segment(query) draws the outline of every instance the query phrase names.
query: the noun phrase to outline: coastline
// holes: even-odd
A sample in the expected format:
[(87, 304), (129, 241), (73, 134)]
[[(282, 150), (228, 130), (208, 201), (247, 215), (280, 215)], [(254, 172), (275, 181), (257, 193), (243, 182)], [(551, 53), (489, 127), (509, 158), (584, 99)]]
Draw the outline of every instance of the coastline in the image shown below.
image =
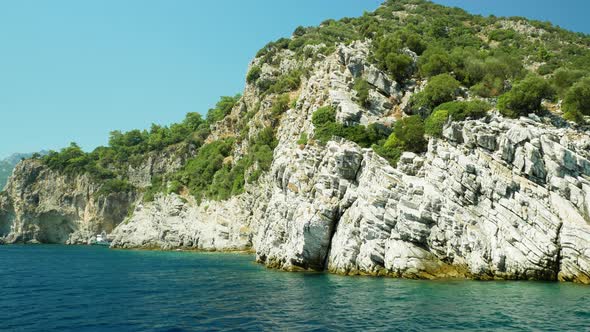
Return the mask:
[(541, 279), (530, 278), (526, 279), (516, 277), (512, 278), (484, 275), (476, 275), (470, 274), (468, 268), (464, 266), (446, 266), (447, 270), (440, 274), (425, 274), (418, 271), (401, 275), (390, 271), (382, 270), (375, 273), (369, 273), (362, 271), (339, 271), (326, 269), (322, 270), (306, 269), (298, 267), (293, 267), (289, 269), (282, 268), (266, 264), (258, 260), (254, 249), (246, 250), (210, 250), (190, 248), (181, 248), (165, 249), (154, 247), (144, 247), (124, 248), (77, 244), (41, 243), (10, 243), (3, 246), (42, 246), (65, 247), (101, 247), (107, 250), (117, 251), (158, 252), (165, 252), (167, 253), (178, 252), (190, 254), (213, 254), (234, 255), (253, 256), (252, 263), (265, 267), (266, 270), (289, 273), (300, 273), (327, 274), (348, 277), (362, 277), (413, 280), (436, 281), (468, 281), (487, 282), (494, 281), (517, 282), (532, 282), (567, 283), (590, 286), (590, 283), (583, 282), (579, 280)]

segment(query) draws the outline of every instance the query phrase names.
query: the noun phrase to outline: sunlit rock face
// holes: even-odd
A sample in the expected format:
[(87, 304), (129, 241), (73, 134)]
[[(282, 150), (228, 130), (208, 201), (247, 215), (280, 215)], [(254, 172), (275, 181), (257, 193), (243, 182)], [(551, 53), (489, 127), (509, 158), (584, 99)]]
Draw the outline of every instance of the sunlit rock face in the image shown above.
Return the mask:
[[(277, 145), (270, 169), (256, 182), (247, 185), (245, 193), (224, 201), (196, 201), (187, 193), (158, 196), (154, 202), (143, 203), (140, 191), (101, 197), (94, 196), (100, 186), (84, 175), (73, 177), (55, 173), (36, 161), (21, 162), (0, 199), (0, 234), (6, 242), (86, 242), (90, 235), (106, 229), (114, 237), (113, 247), (124, 248), (219, 250), (249, 250), (255, 252), (257, 261), (270, 267), (285, 270), (327, 270), (334, 273), (378, 275), (413, 278), (537, 279), (590, 282), (590, 137), (587, 132), (556, 121), (552, 117), (507, 119), (492, 111), (486, 118), (445, 124), (442, 138), (430, 138), (425, 154), (404, 153), (395, 168), (374, 152), (342, 139), (335, 138), (324, 146), (313, 141), (312, 114), (320, 107), (330, 105), (335, 108), (337, 121), (349, 125), (378, 123), (389, 127), (406, 113), (408, 100), (424, 85), (410, 80), (401, 85), (368, 61), (368, 42), (356, 42), (347, 46), (341, 45), (331, 54), (314, 63), (298, 90), (291, 94), (296, 100), (276, 124)], [(236, 123), (258, 104), (259, 111), (249, 121), (245, 137), (254, 137), (272, 112), (271, 97), (261, 94), (255, 86), (248, 84), (241, 101), (225, 119), (215, 125), (208, 140), (242, 135)], [(147, 186), (153, 174), (180, 168), (186, 159), (173, 152), (130, 170), (132, 180), (137, 187)], [(296, 64), (293, 53), (285, 49), (275, 67), (262, 66), (261, 77), (288, 73)], [(371, 86), (368, 106), (359, 106), (353, 86), (356, 78), (364, 78)], [(239, 160), (248, 150), (248, 139), (237, 142), (233, 160)], [(298, 143), (303, 132), (311, 138), (307, 144)]]
[(141, 190), (150, 185), (152, 177), (180, 168), (191, 151), (185, 147), (175, 146), (156, 153), (151, 153), (145, 156), (144, 160), (136, 165), (130, 165), (127, 172), (131, 183), (135, 189), (124, 192), (101, 193), (103, 181), (96, 179), (85, 173), (77, 174), (67, 174), (50, 169), (41, 160), (31, 159), (24, 160), (17, 165), (4, 191), (0, 195), (0, 237), (7, 243), (48, 243), (87, 244), (102, 232), (111, 233), (128, 215), (130, 211), (141, 199)]
[[(287, 270), (324, 270), (344, 274), (386, 275), (413, 278), (442, 278), (465, 277), (483, 279), (528, 279), (588, 281), (589, 235), (588, 215), (590, 187), (587, 180), (590, 170), (588, 146), (590, 138), (585, 132), (552, 123), (550, 118), (505, 119), (493, 112), (487, 118), (447, 124), (440, 139), (430, 139), (427, 154), (405, 153), (395, 168), (370, 149), (363, 149), (353, 143), (337, 139), (324, 146), (311, 143), (303, 146), (296, 143), (302, 132), (312, 135), (311, 114), (322, 105), (334, 105), (339, 121), (351, 123), (395, 123), (394, 114), (415, 91), (413, 87), (399, 88), (397, 84), (364, 60), (367, 51), (365, 43), (358, 43), (351, 46), (344, 46), (318, 64), (312, 74), (302, 85), (296, 106), (286, 112), (277, 131), (278, 141), (271, 170), (245, 194), (225, 202), (205, 202), (200, 205), (166, 198), (138, 210), (128, 222), (117, 229), (116, 247), (193, 248), (211, 250), (254, 250), (258, 261), (271, 267)], [(354, 103), (354, 93), (351, 87), (355, 77), (366, 77), (384, 102), (368, 110)], [(243, 100), (257, 100), (255, 89), (248, 87)]]

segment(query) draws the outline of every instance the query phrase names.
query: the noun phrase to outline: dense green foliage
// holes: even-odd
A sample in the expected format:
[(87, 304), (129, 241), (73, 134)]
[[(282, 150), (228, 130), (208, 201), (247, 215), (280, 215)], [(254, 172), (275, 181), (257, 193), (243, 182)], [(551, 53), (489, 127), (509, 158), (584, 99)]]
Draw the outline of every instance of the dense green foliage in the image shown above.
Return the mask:
[(283, 94), (281, 95), (276, 97), (273, 101), (273, 103), (271, 109), (271, 114), (273, 118), (275, 120), (286, 111), (289, 109), (290, 105), (290, 98), (288, 94)]
[[(75, 144), (41, 158), (50, 168), (68, 174), (86, 173), (104, 183), (100, 195), (135, 190), (128, 184), (127, 173), (130, 165), (137, 165), (145, 159), (147, 154), (178, 146), (188, 146), (197, 153), (178, 173), (154, 177), (144, 196), (149, 201), (157, 192), (180, 192), (187, 189), (198, 198), (223, 199), (242, 192), (246, 183), (255, 181), (269, 168), (276, 143), (273, 131), (284, 111), (297, 106), (288, 95), (299, 88), (315, 62), (334, 52), (338, 44), (368, 40), (370, 44), (369, 60), (403, 86), (428, 80), (426, 88), (412, 97), (410, 105), (413, 113), (422, 115), (401, 118), (391, 130), (381, 125), (346, 125), (336, 122), (336, 111), (330, 107), (322, 107), (314, 113), (312, 119), (315, 129), (312, 140), (302, 134), (298, 143), (304, 145), (314, 141), (323, 144), (335, 136), (353, 141), (364, 147), (371, 147), (395, 164), (403, 151), (423, 152), (426, 145), (424, 135), (439, 136), (445, 123), (484, 116), (491, 106), (483, 102), (455, 102), (456, 97), (479, 96), (485, 98), (498, 98), (498, 106), (502, 114), (513, 117), (541, 111), (542, 99), (562, 98), (566, 118), (581, 122), (584, 115), (590, 115), (590, 36), (566, 31), (548, 23), (517, 18), (484, 17), (470, 14), (460, 9), (444, 7), (424, 0), (388, 0), (373, 13), (366, 13), (360, 17), (324, 21), (319, 27), (298, 27), (291, 38), (282, 38), (268, 44), (258, 52), (256, 61), (247, 74), (246, 81), (258, 89), (260, 101), (241, 118), (226, 120), (240, 136), (204, 143), (212, 126), (227, 117), (240, 101), (240, 96), (224, 97), (209, 111), (204, 120), (198, 113), (189, 113), (183, 122), (166, 126), (154, 125), (148, 130), (115, 131), (111, 133), (108, 146), (86, 153)], [(373, 87), (361, 78), (354, 82), (357, 102), (364, 107), (370, 107), (369, 93)], [(247, 153), (237, 160), (236, 144), (247, 141)], [(265, 111), (270, 100), (270, 114), (251, 121), (264, 104)], [(284, 56), (299, 63), (296, 67), (280, 65)], [(256, 137), (249, 137), (251, 127), (261, 129)], [(271, 68), (263, 76), (261, 68), (267, 65)], [(280, 68), (293, 68), (286, 73)], [(514, 28), (519, 25), (525, 29)]]
[(369, 92), (371, 87), (370, 86), (368, 82), (363, 79), (359, 78), (357, 79), (356, 79), (353, 87), (356, 92), (356, 96), (359, 104), (360, 105), (364, 107), (370, 107)]
[(301, 69), (297, 69), (291, 71), (285, 75), (282, 75), (278, 77), (272, 77), (261, 79), (257, 81), (257, 87), (264, 93), (274, 93), (276, 94), (288, 92), (298, 89), (301, 83), (301, 78), (304, 73)]
[(538, 113), (542, 111), (541, 104), (543, 99), (553, 98), (555, 93), (549, 82), (540, 77), (531, 75), (519, 82), (508, 92), (499, 98), (498, 105), (500, 112), (504, 115), (510, 117), (516, 117), (527, 114), (531, 112)]
[(373, 145), (373, 150), (386, 159), (392, 164), (395, 165), (404, 151), (409, 151), (419, 153), (425, 152), (428, 143), (424, 137), (425, 131), (424, 123), (421, 117), (417, 115), (413, 116), (405, 117), (396, 122), (393, 131), (386, 141), (381, 141), (377, 144)]
[(430, 136), (437, 137), (441, 137), (444, 124), (450, 119), (452, 121), (461, 121), (468, 118), (475, 119), (480, 118), (485, 116), (492, 106), (486, 102), (476, 100), (474, 101), (455, 101), (449, 102), (439, 105), (425, 121), (425, 133)]
[(210, 186), (213, 182), (216, 174), (224, 166), (224, 162), (231, 154), (233, 146), (233, 140), (229, 139), (227, 140), (220, 140), (204, 145), (199, 151), (196, 156), (188, 161), (182, 170), (176, 177), (181, 183), (187, 186), (191, 193), (200, 199), (207, 194)]
[(445, 109), (440, 109), (442, 110), (434, 111), (424, 122), (425, 130), (425, 134), (434, 137), (441, 137), (444, 126), (449, 119), (449, 111)]
[(52, 169), (69, 174), (79, 174), (85, 172), (97, 179), (110, 179), (124, 177), (129, 164), (136, 164), (144, 158), (145, 153), (161, 150), (168, 146), (184, 142), (195, 145), (200, 146), (208, 134), (208, 126), (198, 113), (189, 113), (183, 122), (166, 127), (153, 125), (150, 131), (132, 130), (128, 132), (113, 131), (109, 137), (109, 147), (99, 147), (89, 153), (84, 152), (77, 144), (73, 143), (59, 152), (51, 151), (42, 159), (46, 165)]
[(183, 121), (169, 126), (152, 125), (149, 131), (145, 130), (133, 130), (126, 132), (114, 131), (110, 134), (108, 147), (99, 147), (89, 153), (84, 152), (77, 144), (73, 143), (59, 152), (51, 151), (43, 159), (46, 165), (55, 170), (70, 174), (88, 173), (96, 179), (124, 179), (129, 164), (136, 164), (145, 158), (146, 152), (159, 151), (167, 147), (183, 142), (198, 147), (202, 145), (209, 133), (209, 126), (222, 119), (230, 112), (240, 99), (240, 94), (233, 97), (222, 97), (215, 107), (207, 112), (207, 120), (203, 120), (199, 113), (188, 113)]
[[(460, 9), (446, 7), (423, 0), (389, 0), (375, 11), (359, 17), (325, 21), (318, 27), (297, 27), (291, 39), (283, 38), (268, 44), (257, 54), (262, 63), (277, 65), (280, 60), (279, 53), (283, 50), (291, 50), (301, 59), (309, 58), (316, 59), (317, 54), (327, 54), (333, 51), (338, 43), (347, 43), (368, 38), (372, 41), (371, 56), (376, 65), (401, 83), (410, 78), (433, 78), (447, 73), (473, 94), (485, 98), (495, 98), (507, 93), (516, 82), (521, 81), (531, 72), (542, 75), (553, 84), (559, 97), (563, 98), (575, 83), (590, 75), (590, 36), (566, 31), (548, 23), (517, 17), (503, 18), (472, 15)], [(437, 103), (449, 101), (447, 92), (437, 96), (434, 90), (432, 95), (424, 94), (415, 100), (417, 106), (433, 109)], [(296, 86), (292, 76), (274, 90), (280, 93)], [(258, 81), (266, 92), (280, 79)], [(360, 104), (366, 103), (364, 88), (359, 82), (357, 88)], [(410, 51), (418, 56), (416, 65)], [(512, 108), (519, 107), (512, 102)], [(503, 99), (510, 99), (511, 94)], [(454, 81), (447, 82), (456, 85)]]
[(302, 145), (307, 145), (309, 140), (308, 135), (308, 134), (304, 132), (305, 133), (301, 133), (300, 137), (297, 142), (297, 144)]
[(220, 100), (216, 104), (215, 108), (209, 110), (206, 118), (208, 123), (211, 124), (222, 120), (225, 116), (229, 114), (234, 107), (239, 101), (242, 95), (238, 94), (232, 97), (230, 96), (222, 96)]
[(590, 77), (584, 79), (573, 85), (573, 86), (567, 93), (564, 100), (563, 105), (564, 112), (567, 119), (572, 120), (578, 122), (582, 122), (583, 120), (582, 116), (586, 116), (590, 115)]
[[(115, 131), (111, 132), (108, 147), (99, 147), (89, 153), (84, 152), (78, 145), (74, 143), (58, 152), (51, 151), (41, 159), (51, 169), (68, 174), (76, 174), (87, 173), (94, 179), (103, 181), (103, 186), (99, 191), (99, 195), (105, 195), (111, 192), (119, 192), (133, 190), (127, 181), (127, 173), (129, 165), (136, 165), (146, 158), (146, 153), (160, 151), (168, 147), (182, 143), (186, 144), (179, 148), (185, 150), (190, 146), (198, 148), (202, 145), (209, 133), (209, 126), (227, 115), (239, 100), (241, 96), (237, 95), (233, 97), (222, 97), (215, 107), (208, 112), (206, 121), (197, 113), (188, 113), (183, 121), (169, 126), (162, 126), (153, 124), (149, 131), (133, 130), (127, 132)], [(153, 199), (153, 195), (157, 192), (165, 191), (161, 178), (159, 184), (156, 180), (146, 192), (146, 199)], [(176, 154), (184, 152), (175, 149)]]
[(449, 54), (443, 49), (434, 47), (431, 47), (426, 50), (423, 55), (419, 58), (418, 62), (420, 70), (420, 74), (425, 77), (428, 77), (450, 72), (455, 68), (453, 60)]
[(552, 85), (556, 88), (557, 92), (561, 95), (565, 94), (572, 86), (586, 75), (589, 75), (585, 72), (580, 70), (572, 70), (561, 68), (554, 72), (552, 79)]
[(106, 196), (110, 194), (117, 193), (127, 193), (135, 189), (133, 185), (130, 184), (127, 180), (115, 179), (109, 179), (103, 182), (101, 189), (95, 194), (98, 196)]
[(401, 46), (401, 42), (397, 35), (387, 35), (377, 40), (374, 52), (374, 57), (381, 69), (382, 69), (391, 74), (393, 78), (399, 81), (403, 81), (411, 76), (413, 67), (412, 68), (413, 60), (409, 55), (402, 53)]
[(412, 97), (412, 105), (415, 110), (423, 107), (430, 110), (443, 103), (451, 101), (454, 99), (460, 84), (457, 80), (450, 75), (445, 73), (432, 77), (423, 91), (416, 94)]
[[(273, 152), (277, 144), (272, 128), (266, 127), (260, 131), (258, 135), (250, 141), (248, 153), (235, 163), (232, 158), (234, 139), (217, 140), (203, 146), (195, 157), (189, 160), (182, 170), (172, 175), (173, 180), (167, 190), (172, 191), (179, 191), (181, 187), (187, 187), (198, 202), (205, 198), (216, 200), (223, 200), (243, 192), (246, 182), (251, 183), (257, 181), (260, 176), (269, 169), (273, 159)], [(156, 186), (158, 191), (164, 189)]]
[(252, 83), (256, 81), (260, 76), (262, 72), (261, 68), (258, 66), (253, 66), (248, 72), (246, 77), (247, 83)]
[(323, 106), (325, 107), (318, 108), (312, 115), (312, 122), (316, 128), (320, 127), (326, 124), (331, 123), (336, 121), (336, 112), (334, 108), (330, 106)]
[(395, 123), (393, 132), (390, 136), (385, 144), (386, 147), (391, 146), (391, 147), (395, 146), (405, 151), (409, 151), (419, 153), (424, 152), (426, 148), (426, 141), (424, 137), (425, 132), (423, 120), (420, 116), (415, 115), (413, 116), (405, 117)]
[[(243, 192), (245, 183), (256, 181), (270, 166), (276, 142), (272, 128), (268, 127), (260, 131), (258, 135), (250, 141), (248, 153), (235, 163), (232, 157), (235, 139), (231, 138), (218, 140), (207, 144), (203, 144), (209, 133), (209, 126), (225, 118), (240, 100), (241, 96), (237, 95), (233, 97), (222, 97), (215, 107), (210, 109), (204, 121), (198, 113), (189, 113), (183, 122), (166, 127), (153, 125), (150, 131), (132, 130), (128, 132), (112, 131), (108, 147), (100, 147), (89, 153), (85, 153), (77, 144), (73, 143), (59, 152), (51, 151), (43, 160), (50, 168), (68, 174), (88, 173), (103, 184), (97, 194), (103, 196), (113, 193), (129, 192), (136, 189), (127, 180), (127, 165), (138, 163), (146, 158), (145, 153), (164, 149), (169, 146), (184, 142), (198, 149), (196, 156), (188, 160), (181, 170), (172, 174), (153, 176), (151, 186), (144, 191), (144, 201), (152, 201), (157, 193), (179, 193), (185, 188), (200, 201), (204, 198), (215, 199), (226, 199), (233, 195)], [(271, 110), (273, 121), (277, 120), (285, 110), (289, 108), (289, 94), (284, 94), (275, 98)]]
[(509, 81), (521, 78), (524, 74), (524, 70), (521, 61), (515, 57), (507, 54), (497, 52), (492, 55), (479, 56), (479, 58), (469, 57), (464, 63), (464, 68), (457, 73), (462, 76), (462, 83), (471, 87), (471, 91), (477, 95), (483, 97), (494, 97), (498, 96), (506, 91), (505, 81)]
[(472, 101), (455, 101), (449, 102), (442, 104), (435, 108), (434, 112), (441, 110), (446, 110), (451, 117), (453, 121), (460, 121), (464, 120), (468, 118), (475, 119), (483, 118), (492, 107), (490, 104), (484, 101), (476, 100)]
[[(472, 15), (460, 9), (441, 6), (424, 0), (388, 0), (374, 12), (365, 14), (358, 18), (345, 18), (338, 21), (328, 19), (318, 27), (298, 27), (290, 39), (282, 38), (265, 46), (257, 55), (263, 63), (278, 65), (281, 51), (288, 50), (295, 52), (296, 59), (316, 58), (317, 54), (327, 54), (333, 51), (338, 43), (347, 43), (368, 38), (372, 41), (370, 57), (380, 69), (384, 70), (400, 83), (410, 78), (430, 79), (430, 88), (415, 97), (413, 101), (415, 108), (425, 115), (439, 104), (453, 100), (452, 87), (464, 86), (474, 95), (486, 98), (494, 98), (504, 95), (504, 114), (514, 116), (528, 112), (538, 112), (538, 107), (533, 91), (523, 91), (523, 86), (516, 83), (525, 80), (531, 72), (540, 75), (554, 86), (557, 96), (563, 99), (575, 83), (590, 75), (590, 37), (583, 34), (570, 32), (554, 26), (547, 22), (534, 21), (519, 17), (503, 18)], [(296, 76), (290, 74), (285, 77), (257, 81), (263, 91), (282, 93), (298, 87)], [(368, 92), (366, 84), (359, 80), (355, 84), (358, 102), (366, 108)], [(519, 104), (515, 99), (521, 96), (531, 99)], [(519, 86), (520, 91), (510, 92), (512, 86)], [(415, 64), (412, 52), (418, 56)], [(553, 97), (549, 92), (544, 98)]]
[(312, 116), (312, 122), (315, 128), (314, 135), (315, 140), (321, 144), (325, 144), (335, 136), (343, 138), (354, 142), (358, 144), (362, 147), (368, 148), (386, 138), (389, 132), (384, 126), (376, 123), (368, 126), (361, 125), (347, 126), (336, 122), (336, 112), (332, 106), (325, 106), (316, 110)]

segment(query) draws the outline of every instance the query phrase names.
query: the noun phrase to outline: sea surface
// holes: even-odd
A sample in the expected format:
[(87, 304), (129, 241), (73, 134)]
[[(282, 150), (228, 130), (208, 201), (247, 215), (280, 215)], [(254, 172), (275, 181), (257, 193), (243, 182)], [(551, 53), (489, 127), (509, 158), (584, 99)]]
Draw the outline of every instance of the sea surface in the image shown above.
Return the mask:
[(214, 331), (219, 330), (288, 331), (404, 331), (451, 330), (585, 331), (590, 329), (590, 286), (562, 283), (520, 282), (422, 281), (366, 277), (345, 277), (320, 273), (291, 273), (269, 270), (255, 263), (252, 255), (232, 254), (111, 250), (104, 247), (70, 246), (0, 246), (0, 331)]

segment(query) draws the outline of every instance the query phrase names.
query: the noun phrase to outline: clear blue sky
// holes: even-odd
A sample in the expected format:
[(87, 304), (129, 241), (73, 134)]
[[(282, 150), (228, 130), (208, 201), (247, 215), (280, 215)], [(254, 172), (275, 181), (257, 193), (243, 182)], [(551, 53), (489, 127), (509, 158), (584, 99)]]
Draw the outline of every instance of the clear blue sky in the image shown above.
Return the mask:
[[(242, 91), (247, 64), (258, 49), (270, 41), (290, 34), (298, 25), (316, 25), (325, 19), (361, 15), (363, 11), (376, 9), (380, 0), (307, 0), (289, 1), (267, 0), (228, 0), (224, 1), (184, 0), (51, 0), (0, 0), (0, 157), (16, 152), (29, 152), (44, 149), (59, 149), (74, 140), (87, 150), (106, 143), (109, 131), (116, 129), (148, 128), (151, 123), (167, 124), (181, 120), (187, 112), (206, 112), (220, 96), (234, 94)], [(590, 33), (590, 25), (587, 18), (590, 8), (586, 0), (540, 1), (536, 0), (438, 0), (434, 2), (465, 8), (473, 13), (524, 16), (551, 21), (563, 27)]]

